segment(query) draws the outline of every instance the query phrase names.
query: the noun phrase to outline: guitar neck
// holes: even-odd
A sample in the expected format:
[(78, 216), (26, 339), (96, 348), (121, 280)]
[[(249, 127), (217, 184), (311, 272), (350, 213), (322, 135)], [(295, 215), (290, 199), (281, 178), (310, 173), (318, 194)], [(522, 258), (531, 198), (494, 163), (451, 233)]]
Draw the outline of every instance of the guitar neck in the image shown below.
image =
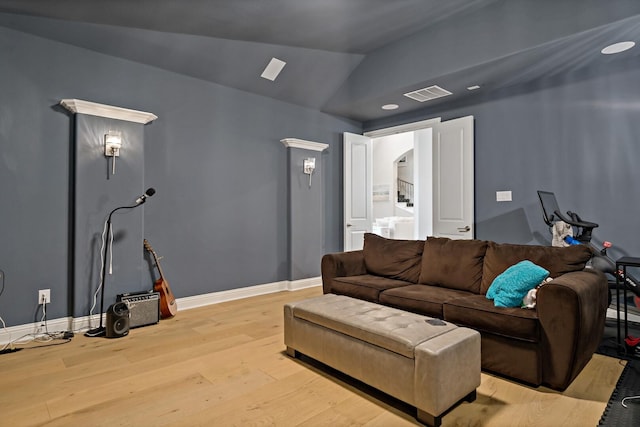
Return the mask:
[(164, 280), (164, 275), (161, 267), (157, 256), (155, 252), (152, 251), (152, 254), (161, 279)]
[(149, 243), (145, 238), (143, 242), (145, 248), (152, 256), (154, 260), (154, 262), (158, 270), (161, 279), (165, 281), (164, 276), (162, 269), (160, 265), (158, 256)]

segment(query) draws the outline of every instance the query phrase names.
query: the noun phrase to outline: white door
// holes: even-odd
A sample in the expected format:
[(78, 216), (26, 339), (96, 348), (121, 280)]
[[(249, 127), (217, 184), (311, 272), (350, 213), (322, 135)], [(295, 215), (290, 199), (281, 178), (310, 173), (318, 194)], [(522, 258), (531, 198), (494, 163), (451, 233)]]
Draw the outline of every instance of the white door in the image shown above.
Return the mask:
[(475, 235), (474, 224), (474, 150), (473, 115), (441, 123), (434, 126), (433, 143), (433, 235), (455, 239), (473, 239)]
[(372, 223), (372, 194), (373, 190), (372, 185), (372, 152), (373, 142), (372, 138), (344, 132), (344, 251), (358, 250), (363, 248), (364, 233), (371, 231)]

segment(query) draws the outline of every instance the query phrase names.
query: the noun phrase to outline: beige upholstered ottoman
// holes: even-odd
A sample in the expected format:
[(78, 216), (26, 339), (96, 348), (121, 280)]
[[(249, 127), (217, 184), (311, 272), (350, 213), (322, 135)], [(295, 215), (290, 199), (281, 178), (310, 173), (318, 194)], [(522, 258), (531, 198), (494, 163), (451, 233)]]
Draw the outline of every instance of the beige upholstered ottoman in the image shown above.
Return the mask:
[(297, 352), (304, 354), (416, 407), (418, 420), (430, 425), (440, 426), (441, 416), (461, 400), (474, 401), (476, 388), (480, 385), (481, 360), (480, 355), (480, 336), (478, 332), (424, 316), (341, 295), (327, 294), (322, 296), (287, 304), (284, 308), (285, 344), (289, 355), (295, 357)]

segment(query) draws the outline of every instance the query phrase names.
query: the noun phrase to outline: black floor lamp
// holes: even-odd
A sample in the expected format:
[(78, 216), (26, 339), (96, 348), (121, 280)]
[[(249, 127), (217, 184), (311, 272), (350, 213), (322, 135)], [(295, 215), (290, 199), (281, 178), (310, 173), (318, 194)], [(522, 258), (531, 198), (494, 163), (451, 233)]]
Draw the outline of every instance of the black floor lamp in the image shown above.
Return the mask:
[(100, 310), (99, 314), (100, 318), (100, 322), (98, 327), (87, 331), (84, 335), (88, 337), (101, 337), (106, 335), (106, 329), (103, 325), (104, 301), (104, 294), (107, 265), (107, 255), (109, 248), (109, 238), (112, 226), (112, 215), (117, 211), (123, 209), (133, 209), (145, 203), (147, 198), (155, 194), (155, 188), (148, 188), (145, 193), (137, 199), (134, 205), (124, 206), (118, 207), (114, 209), (109, 213), (106, 225), (105, 243), (102, 261), (101, 294)]

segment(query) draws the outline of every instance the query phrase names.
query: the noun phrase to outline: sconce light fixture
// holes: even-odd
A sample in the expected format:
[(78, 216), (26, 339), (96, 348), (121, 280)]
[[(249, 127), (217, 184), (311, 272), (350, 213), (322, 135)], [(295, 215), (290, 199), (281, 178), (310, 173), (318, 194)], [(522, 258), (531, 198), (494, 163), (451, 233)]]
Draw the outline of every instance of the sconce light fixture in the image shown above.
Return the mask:
[(105, 156), (112, 159), (112, 175), (115, 175), (115, 158), (120, 156), (120, 151), (122, 144), (122, 138), (120, 132), (113, 131), (109, 131), (104, 137), (105, 152)]
[(315, 169), (315, 158), (305, 158), (303, 164), (303, 173), (309, 175), (309, 188), (311, 188), (311, 181), (312, 175)]

